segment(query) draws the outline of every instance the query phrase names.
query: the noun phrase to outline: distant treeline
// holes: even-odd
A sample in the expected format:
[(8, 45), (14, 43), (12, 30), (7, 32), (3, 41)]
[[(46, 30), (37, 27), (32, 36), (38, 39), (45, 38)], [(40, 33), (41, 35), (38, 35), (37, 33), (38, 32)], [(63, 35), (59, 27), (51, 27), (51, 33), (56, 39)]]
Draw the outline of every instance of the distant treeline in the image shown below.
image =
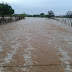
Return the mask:
[(41, 13), (41, 14), (30, 15), (26, 14), (26, 17), (46, 17), (50, 18), (55, 16), (54, 12), (52, 11), (48, 11), (48, 14)]
[(30, 15), (26, 14), (26, 17), (44, 17), (51, 18), (55, 17), (62, 18), (72, 18), (72, 11), (67, 11), (65, 15), (62, 15), (56, 16), (53, 11), (48, 11), (48, 14), (40, 13), (42, 14)]

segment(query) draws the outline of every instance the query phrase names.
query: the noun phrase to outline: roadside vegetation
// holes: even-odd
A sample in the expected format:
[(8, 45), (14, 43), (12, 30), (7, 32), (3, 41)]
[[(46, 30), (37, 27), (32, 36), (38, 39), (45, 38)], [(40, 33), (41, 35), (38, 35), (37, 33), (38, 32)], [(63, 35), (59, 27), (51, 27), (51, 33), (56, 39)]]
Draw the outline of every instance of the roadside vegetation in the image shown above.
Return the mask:
[(5, 3), (0, 3), (0, 23), (2, 23), (2, 24), (11, 22), (23, 19), (25, 18), (25, 14), (24, 13), (22, 14), (14, 14), (15, 11), (14, 10), (9, 4)]
[(14, 14), (14, 9), (12, 9), (12, 7), (6, 3), (7, 4), (1, 3), (0, 6), (0, 14), (3, 18), (3, 20), (5, 15), (10, 16)]

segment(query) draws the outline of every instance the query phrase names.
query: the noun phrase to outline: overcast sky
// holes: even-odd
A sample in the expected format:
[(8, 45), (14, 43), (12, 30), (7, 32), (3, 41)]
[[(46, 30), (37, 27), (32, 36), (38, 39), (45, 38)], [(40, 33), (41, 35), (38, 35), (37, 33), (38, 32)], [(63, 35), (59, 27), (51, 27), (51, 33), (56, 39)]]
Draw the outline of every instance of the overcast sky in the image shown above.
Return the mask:
[(5, 2), (9, 3), (12, 7), (14, 10), (15, 8), (15, 13), (24, 13), (25, 12), (27, 14), (40, 14), (42, 12), (48, 14), (46, 13), (50, 10), (54, 11), (54, 13), (58, 15), (65, 14), (67, 10), (68, 11), (71, 11), (72, 9), (72, 0), (0, 0), (0, 3), (4, 1)]

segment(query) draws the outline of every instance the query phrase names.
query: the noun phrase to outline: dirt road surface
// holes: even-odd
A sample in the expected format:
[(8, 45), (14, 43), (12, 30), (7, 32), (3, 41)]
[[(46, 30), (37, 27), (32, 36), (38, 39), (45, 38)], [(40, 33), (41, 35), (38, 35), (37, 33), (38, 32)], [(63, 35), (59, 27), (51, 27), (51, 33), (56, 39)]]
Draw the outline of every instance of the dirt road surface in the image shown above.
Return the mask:
[(0, 26), (0, 72), (72, 72), (72, 27), (63, 24), (51, 19), (47, 19), (47, 20), (44, 18), (26, 18), (26, 19), (19, 21), (7, 24), (1, 25)]

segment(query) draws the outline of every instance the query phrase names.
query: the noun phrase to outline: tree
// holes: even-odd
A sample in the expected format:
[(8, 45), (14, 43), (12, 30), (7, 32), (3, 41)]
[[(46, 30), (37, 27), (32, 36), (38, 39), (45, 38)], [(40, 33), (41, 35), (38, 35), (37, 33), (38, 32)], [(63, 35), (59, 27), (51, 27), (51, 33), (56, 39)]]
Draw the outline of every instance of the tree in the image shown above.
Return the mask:
[(45, 15), (46, 14), (42, 13), (41, 12), (40, 17), (45, 17)]
[(39, 14), (42, 15), (46, 15), (43, 13)]
[(48, 17), (50, 18), (55, 16), (53, 12), (54, 11), (48, 11)]
[(6, 3), (7, 4), (1, 3), (0, 4), (0, 14), (3, 18), (4, 21), (4, 15), (10, 15), (10, 16), (14, 13), (14, 9), (12, 9), (12, 7)]
[(66, 16), (66, 17), (71, 18), (72, 18), (72, 11), (67, 11)]

